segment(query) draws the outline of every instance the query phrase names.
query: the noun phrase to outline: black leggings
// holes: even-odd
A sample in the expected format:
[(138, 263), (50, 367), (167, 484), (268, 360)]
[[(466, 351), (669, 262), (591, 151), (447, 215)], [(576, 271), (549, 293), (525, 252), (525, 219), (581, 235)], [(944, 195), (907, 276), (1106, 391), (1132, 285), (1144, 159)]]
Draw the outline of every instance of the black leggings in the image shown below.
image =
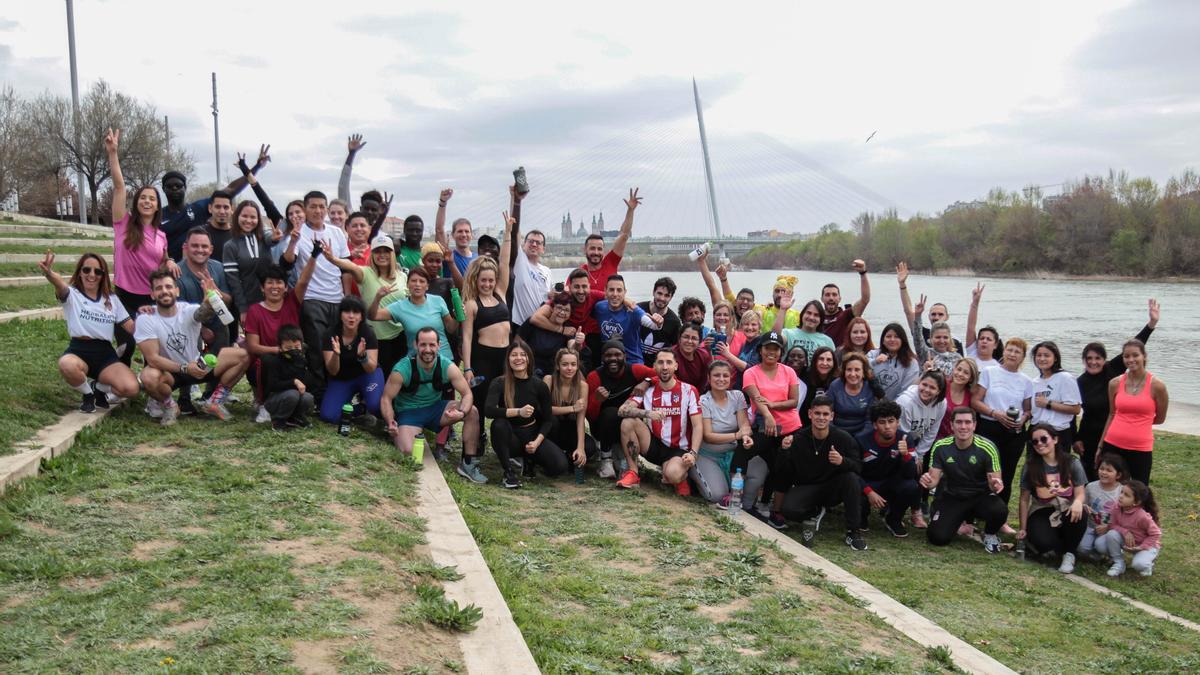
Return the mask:
[(524, 446), (537, 436), (539, 426), (536, 422), (524, 427), (514, 427), (507, 419), (497, 418), (492, 423), (492, 445), (506, 473), (515, 470), (510, 460), (518, 458), (523, 462), (531, 461), (541, 466), (546, 475), (552, 477), (564, 474), (570, 469), (567, 458), (562, 449), (549, 438), (545, 438), (534, 453), (527, 453)]
[(1130, 477), (1149, 486), (1152, 466), (1152, 451), (1139, 451), (1129, 450), (1104, 442), (1101, 449), (1101, 453), (1112, 453), (1117, 454), (1123, 458), (1128, 466)]
[(1061, 521), (1058, 527), (1051, 526), (1050, 519), (1052, 508), (1043, 508), (1028, 515), (1026, 526), (1026, 536), (1029, 544), (1039, 553), (1053, 552), (1059, 555), (1076, 551), (1087, 527), (1086, 515), (1077, 522), (1071, 522), (1068, 514), (1064, 513)]
[(980, 418), (976, 433), (990, 440), (997, 446), (1000, 456), (1003, 489), (998, 495), (1007, 509), (1010, 499), (1015, 472), (1022, 455), (1025, 451), (1028, 440), (1028, 432), (1024, 429), (1015, 433), (1007, 429), (997, 422)]
[(618, 406), (603, 406), (595, 419), (589, 419), (590, 428), (598, 443), (601, 450), (610, 451), (620, 448), (620, 429), (622, 421), (618, 414)]
[[(136, 321), (140, 307), (155, 304), (149, 295), (134, 294), (116, 286), (115, 291), (118, 298), (132, 319)], [(134, 350), (136, 346), (133, 335), (124, 330), (117, 324), (114, 328), (114, 333), (118, 346), (124, 348), (118, 356), (119, 360), (126, 366), (131, 366)]]
[(996, 535), (1007, 520), (1008, 512), (1006, 504), (997, 496), (990, 494), (984, 494), (970, 498), (962, 498), (940, 495), (935, 498), (931, 507), (931, 515), (927, 530), (927, 538), (929, 543), (936, 546), (948, 545), (956, 536), (958, 528), (965, 522), (981, 519), (985, 522), (985, 534)]
[(385, 380), (389, 377), (395, 365), (408, 354), (406, 335), (402, 333), (394, 338), (386, 339), (378, 339), (378, 363), (384, 374)]
[[(578, 440), (576, 422), (572, 415), (556, 416), (548, 439), (562, 449), (570, 464), (571, 456), (577, 446)], [(598, 453), (598, 447), (596, 441), (585, 430), (583, 438), (585, 455), (588, 461), (592, 460)]]

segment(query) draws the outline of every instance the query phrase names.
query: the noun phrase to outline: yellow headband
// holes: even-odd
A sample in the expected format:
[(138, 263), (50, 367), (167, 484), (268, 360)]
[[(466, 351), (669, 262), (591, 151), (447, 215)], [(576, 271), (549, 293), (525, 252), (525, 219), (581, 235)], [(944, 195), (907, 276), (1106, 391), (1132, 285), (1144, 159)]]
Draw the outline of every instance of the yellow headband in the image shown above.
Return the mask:
[(773, 288), (781, 288), (789, 291), (793, 291), (799, 279), (793, 275), (779, 275), (776, 280)]
[(426, 242), (421, 249), (421, 257), (423, 258), (431, 253), (435, 253), (441, 255), (443, 252), (440, 246), (437, 242)]

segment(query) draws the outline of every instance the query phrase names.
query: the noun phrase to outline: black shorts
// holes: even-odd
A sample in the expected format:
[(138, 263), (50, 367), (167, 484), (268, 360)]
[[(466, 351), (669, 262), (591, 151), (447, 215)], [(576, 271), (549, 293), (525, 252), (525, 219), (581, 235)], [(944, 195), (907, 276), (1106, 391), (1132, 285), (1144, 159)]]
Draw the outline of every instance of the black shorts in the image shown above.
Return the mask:
[(642, 455), (647, 461), (660, 467), (668, 461), (674, 458), (681, 457), (687, 453), (687, 451), (665, 445), (660, 439), (652, 435), (648, 449)]
[(211, 383), (218, 381), (214, 369), (210, 369), (203, 378), (197, 378), (189, 374), (175, 373), (170, 374), (174, 380), (172, 389), (179, 390), (183, 390), (194, 385)]
[(73, 337), (63, 355), (70, 354), (82, 359), (87, 366), (87, 377), (94, 380), (98, 378), (101, 372), (109, 366), (119, 361), (112, 343), (104, 340), (95, 339), (87, 340)]

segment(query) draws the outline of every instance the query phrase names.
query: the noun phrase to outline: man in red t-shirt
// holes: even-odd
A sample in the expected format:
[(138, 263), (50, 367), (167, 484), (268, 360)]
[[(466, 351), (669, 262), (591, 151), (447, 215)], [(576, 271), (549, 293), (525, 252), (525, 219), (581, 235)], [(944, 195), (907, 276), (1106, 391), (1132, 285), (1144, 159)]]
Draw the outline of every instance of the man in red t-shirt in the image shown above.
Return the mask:
[(643, 394), (631, 396), (620, 408), (622, 445), (628, 468), (616, 485), (623, 488), (634, 488), (640, 485), (636, 459), (638, 455), (644, 456), (648, 461), (661, 467), (664, 482), (674, 485), (678, 495), (689, 496), (688, 471), (695, 463), (702, 439), (703, 426), (699, 403), (699, 395), (695, 387), (675, 378), (677, 365), (674, 353), (665, 349), (656, 356), (654, 367), (657, 379)]
[(603, 236), (596, 234), (589, 235), (584, 243), (585, 264), (580, 268), (587, 272), (591, 289), (604, 289), (610, 275), (617, 274), (620, 262), (623, 257), (627, 243), (631, 235), (635, 209), (642, 202), (638, 194), (638, 188), (630, 189), (629, 198), (624, 201), (627, 207), (626, 215), (612, 249), (605, 253)]
[(856, 317), (862, 316), (870, 300), (870, 286), (865, 262), (860, 259), (855, 259), (852, 264), (853, 268), (860, 275), (860, 299), (852, 305), (848, 304), (842, 308), (840, 290), (836, 284), (830, 283), (822, 287), (821, 297), (823, 306), (821, 332), (829, 336), (839, 348), (845, 341), (845, 334), (850, 321)]

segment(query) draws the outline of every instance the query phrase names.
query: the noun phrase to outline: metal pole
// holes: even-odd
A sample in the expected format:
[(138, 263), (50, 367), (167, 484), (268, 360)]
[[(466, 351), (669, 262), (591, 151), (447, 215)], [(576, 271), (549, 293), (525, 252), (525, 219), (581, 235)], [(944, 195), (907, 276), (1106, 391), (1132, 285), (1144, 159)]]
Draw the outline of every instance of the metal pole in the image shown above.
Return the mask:
[(216, 76), (214, 71), (212, 74), (212, 113), (214, 120), (215, 167), (217, 187), (220, 188), (221, 178), (220, 179), (221, 163), (219, 140), (218, 113)]
[(170, 154), (171, 152), (170, 145), (169, 116), (164, 115), (165, 146), (165, 157), (164, 168), (166, 168), (166, 164), (170, 163)]
[[(70, 69), (73, 109), (74, 140), (76, 148), (80, 148), (80, 119), (78, 77), (76, 55), (74, 25), (73, 0), (66, 0), (68, 31)], [(84, 224), (88, 222), (87, 213), (86, 184), (83, 172), (81, 168), (77, 171), (79, 223)]]
[(696, 82), (693, 77), (693, 89), (705, 170), (710, 205), (720, 257), (725, 258), (725, 253), (720, 226), (712, 171), (702, 110)]

